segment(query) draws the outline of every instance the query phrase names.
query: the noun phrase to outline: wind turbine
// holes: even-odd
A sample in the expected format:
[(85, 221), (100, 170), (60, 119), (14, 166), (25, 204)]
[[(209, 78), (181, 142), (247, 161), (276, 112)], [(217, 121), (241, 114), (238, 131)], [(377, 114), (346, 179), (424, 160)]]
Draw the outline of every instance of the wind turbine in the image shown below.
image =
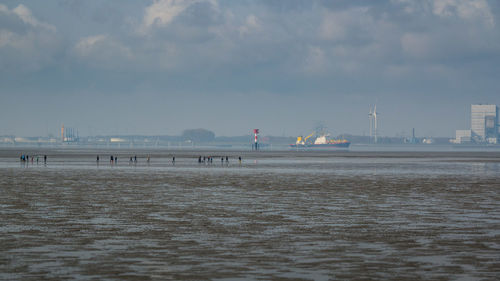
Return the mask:
[(370, 104), (369, 115), (369, 138), (370, 142), (371, 142), (373, 135), (372, 136), (373, 130), (373, 114), (371, 105)]
[(376, 105), (375, 103), (374, 109), (372, 115), (373, 115), (374, 125), (374, 142), (377, 143), (377, 116)]
[(374, 140), (374, 143), (377, 143), (377, 117), (376, 104), (375, 104), (372, 111), (371, 105), (370, 108), (369, 113), (370, 131), (370, 141), (373, 137)]

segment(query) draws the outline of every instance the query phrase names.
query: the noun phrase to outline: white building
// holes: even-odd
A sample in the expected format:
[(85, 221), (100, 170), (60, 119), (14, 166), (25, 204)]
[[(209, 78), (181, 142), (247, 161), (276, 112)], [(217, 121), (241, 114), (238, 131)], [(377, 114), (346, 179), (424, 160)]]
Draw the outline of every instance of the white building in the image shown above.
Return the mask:
[(453, 139), (453, 143), (461, 144), (462, 143), (470, 143), (472, 140), (472, 131), (470, 130), (456, 130), (456, 137), (454, 141)]
[(492, 142), (496, 143), (498, 136), (498, 106), (491, 104), (471, 104), (471, 123), (472, 139), (477, 142)]

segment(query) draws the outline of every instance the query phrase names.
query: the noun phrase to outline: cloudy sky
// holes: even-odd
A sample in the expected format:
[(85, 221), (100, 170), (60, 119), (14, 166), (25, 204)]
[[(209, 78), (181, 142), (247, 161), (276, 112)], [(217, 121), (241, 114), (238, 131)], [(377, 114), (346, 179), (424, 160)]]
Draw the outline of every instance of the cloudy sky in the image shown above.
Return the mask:
[(246, 0), (70, 1), (19, 1), (3, 0), (0, 6), (0, 135), (13, 134), (21, 136), (56, 134), (61, 124), (79, 129), (81, 135), (114, 134), (147, 134), (176, 135), (188, 128), (204, 128), (212, 130), (218, 135), (241, 135), (250, 133), (252, 128), (260, 128), (263, 134), (291, 136), (308, 133), (321, 121), (333, 133), (368, 134), (368, 113), (370, 105), (377, 103), (381, 134), (391, 136), (409, 134), (414, 126), (419, 136), (452, 136), (455, 129), (467, 129), (471, 103), (500, 103), (500, 1), (476, 0), (400, 0), (376, 1)]

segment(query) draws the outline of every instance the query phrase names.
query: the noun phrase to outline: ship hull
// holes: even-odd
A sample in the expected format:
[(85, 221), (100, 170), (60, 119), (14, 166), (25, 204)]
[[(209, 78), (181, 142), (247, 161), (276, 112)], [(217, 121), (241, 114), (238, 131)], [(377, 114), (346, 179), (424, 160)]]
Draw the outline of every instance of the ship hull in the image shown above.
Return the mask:
[(307, 144), (303, 145), (299, 144), (300, 145), (294, 144), (290, 144), (290, 147), (293, 148), (306, 148), (304, 149), (315, 148), (325, 149), (336, 148), (349, 148), (349, 147), (351, 143), (350, 142), (346, 142), (344, 143), (326, 144)]

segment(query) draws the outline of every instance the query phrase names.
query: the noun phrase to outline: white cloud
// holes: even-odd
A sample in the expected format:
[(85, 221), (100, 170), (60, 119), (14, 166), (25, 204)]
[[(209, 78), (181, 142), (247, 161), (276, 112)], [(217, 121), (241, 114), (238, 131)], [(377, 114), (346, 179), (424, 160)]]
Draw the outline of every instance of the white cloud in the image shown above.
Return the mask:
[(411, 14), (423, 13), (426, 14), (432, 14), (440, 18), (451, 18), (455, 17), (470, 22), (479, 22), (490, 27), (494, 27), (495, 23), (495, 19), (487, 0), (429, 0), (425, 1), (403, 0), (391, 0), (391, 2), (397, 5), (401, 5), (406, 13)]
[(145, 34), (152, 26), (166, 26), (172, 22), (175, 18), (190, 6), (196, 3), (201, 2), (209, 2), (216, 6), (216, 0), (155, 0), (153, 4), (147, 7), (146, 7), (143, 18), (142, 23), (139, 28), (139, 32)]
[(11, 11), (15, 14), (21, 19), (24, 23), (29, 24), (35, 27), (41, 27), (52, 31), (56, 31), (56, 29), (54, 26), (47, 23), (41, 22), (36, 19), (32, 14), (30, 10), (25, 6), (21, 4), (15, 8)]
[(241, 36), (245, 35), (253, 31), (257, 30), (261, 28), (261, 24), (259, 19), (258, 18), (258, 17), (253, 14), (251, 14), (247, 16), (245, 21), (244, 24), (239, 27), (239, 32)]
[(75, 45), (73, 49), (73, 54), (84, 63), (87, 64), (104, 68), (110, 68), (123, 65), (130, 62), (133, 58), (133, 54), (129, 47), (125, 46), (118, 41), (113, 39), (107, 35), (102, 34), (98, 35), (81, 38)]
[(81, 56), (88, 56), (94, 50), (96, 43), (101, 42), (107, 39), (107, 35), (97, 35), (95, 36), (91, 36), (80, 39), (75, 46), (75, 51)]
[(433, 3), (433, 14), (443, 17), (457, 16), (460, 18), (467, 20), (475, 20), (483, 22), (490, 27), (494, 26), (494, 18), (490, 8), (486, 0), (435, 0)]

